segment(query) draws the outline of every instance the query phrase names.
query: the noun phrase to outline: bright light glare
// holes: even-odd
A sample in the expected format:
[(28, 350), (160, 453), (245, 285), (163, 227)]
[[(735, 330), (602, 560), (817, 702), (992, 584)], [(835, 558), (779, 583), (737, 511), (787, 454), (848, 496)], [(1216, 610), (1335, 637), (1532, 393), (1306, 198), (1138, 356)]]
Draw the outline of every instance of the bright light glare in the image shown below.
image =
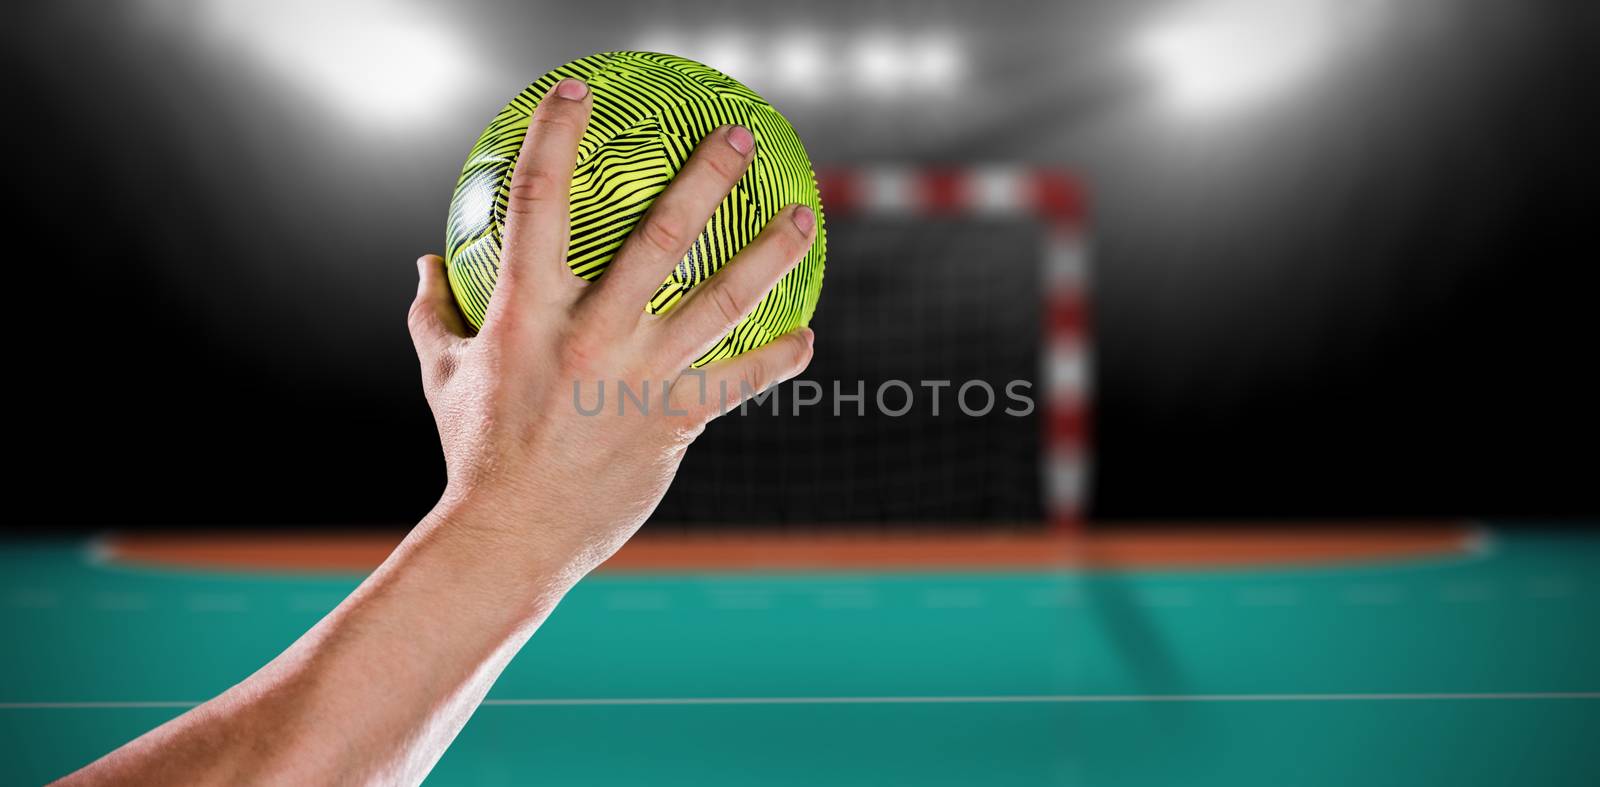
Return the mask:
[(754, 72), (759, 63), (751, 54), (749, 43), (745, 37), (733, 32), (715, 33), (707, 38), (699, 49), (689, 56), (693, 58), (697, 54), (700, 61), (742, 82), (758, 81), (759, 75)]
[(634, 45), (639, 49), (679, 54), (712, 66), (762, 91), (769, 88), (782, 97), (815, 100), (834, 91), (856, 92), (881, 100), (920, 101), (949, 94), (966, 80), (972, 64), (961, 35), (945, 30), (915, 31), (876, 29), (843, 41), (803, 27), (768, 37), (758, 32), (723, 29), (702, 33), (655, 28), (644, 31)]
[(439, 110), (455, 94), (469, 91), (482, 70), (469, 41), (446, 15), (422, 14), (414, 4), (383, 0), (330, 3), (319, 0), (278, 0), (272, 3), (213, 2), (194, 10), (203, 35), (226, 50), (251, 55), (298, 86), (362, 120), (392, 128), (418, 123)]
[(852, 54), (851, 61), (855, 76), (861, 86), (871, 92), (886, 94), (897, 92), (908, 73), (908, 64), (902, 56), (898, 41), (891, 35), (883, 33), (868, 34), (857, 41)]
[(1337, 28), (1329, 23), (1325, 6), (1316, 0), (1233, 0), (1203, 4), (1193, 11), (1145, 34), (1135, 42), (1135, 54), (1158, 75), (1173, 103), (1188, 110), (1216, 109), (1271, 95), (1299, 84), (1326, 60), (1337, 41)]
[(816, 94), (825, 86), (826, 60), (822, 45), (815, 35), (807, 34), (793, 34), (779, 41), (773, 53), (774, 76), (780, 86), (798, 93)]
[(957, 86), (965, 75), (966, 58), (953, 38), (945, 36), (929, 36), (911, 44), (906, 55), (910, 74), (917, 82), (931, 90), (949, 90)]

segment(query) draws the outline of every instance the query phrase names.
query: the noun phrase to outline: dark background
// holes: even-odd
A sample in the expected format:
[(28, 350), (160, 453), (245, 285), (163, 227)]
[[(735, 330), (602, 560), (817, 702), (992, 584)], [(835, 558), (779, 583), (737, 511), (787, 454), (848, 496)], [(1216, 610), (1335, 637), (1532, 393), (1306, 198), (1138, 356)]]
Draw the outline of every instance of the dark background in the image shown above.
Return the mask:
[[(1070, 167), (1087, 181), (1092, 207), (1097, 399), (1094, 512), (1099, 519), (1465, 516), (1578, 517), (1600, 513), (1596, 374), (1595, 63), (1600, 17), (1588, 2), (1304, 2), (1310, 22), (1273, 18), (1263, 2), (815, 3), (771, 13), (732, 4), (366, 2), (362, 3), (54, 2), (9, 7), (1, 31), (11, 309), (6, 371), (6, 523), (11, 528), (395, 524), (415, 521), (438, 495), (444, 476), (404, 325), (417, 254), (441, 248), (445, 205), (467, 147), (501, 102), (545, 70), (591, 51), (658, 46), (673, 40), (766, 93), (793, 121), (818, 163), (1007, 161)], [(877, 423), (819, 442), (772, 442), (802, 428), (714, 425), (703, 462), (778, 456), (872, 498), (835, 519), (1012, 519), (1035, 510), (1026, 484), (959, 501), (927, 496), (946, 462), (924, 462), (932, 476), (886, 479), (901, 463), (865, 448), (898, 439)], [(841, 68), (807, 85), (763, 78), (765, 43), (807, 29), (828, 47), (871, 47), (872, 36), (937, 36), (959, 48), (960, 74), (943, 85), (888, 89)], [(842, 224), (831, 245), (814, 376), (868, 364), (859, 284), (895, 288), (895, 271), (938, 231), (969, 244), (961, 229), (901, 231), (901, 241), (850, 241)], [(1140, 44), (1152, 29), (1199, 24), (1245, 31), (1230, 67), (1285, 82), (1215, 106), (1183, 106)], [(801, 471), (784, 470), (766, 498), (727, 475), (714, 512), (675, 492), (662, 518), (796, 521), (820, 515)], [(956, 423), (940, 434), (952, 456), (997, 455), (984, 474), (1026, 466), (1034, 431)], [(1007, 362), (929, 342), (920, 352), (934, 364), (985, 375)], [(1287, 39), (1291, 61), (1249, 61)]]

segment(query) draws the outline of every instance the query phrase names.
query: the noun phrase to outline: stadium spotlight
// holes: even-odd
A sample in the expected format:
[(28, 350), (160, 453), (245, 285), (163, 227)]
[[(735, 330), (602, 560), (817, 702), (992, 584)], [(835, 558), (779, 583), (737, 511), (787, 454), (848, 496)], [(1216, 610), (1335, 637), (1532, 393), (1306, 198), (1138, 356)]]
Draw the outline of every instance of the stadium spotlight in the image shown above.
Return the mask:
[(1176, 17), (1145, 32), (1134, 41), (1134, 55), (1151, 70), (1174, 105), (1186, 111), (1205, 111), (1236, 106), (1273, 95), (1298, 83), (1325, 61), (1337, 42), (1338, 31), (1325, 12), (1333, 10), (1319, 0), (1226, 0), (1195, 5)]
[(772, 64), (774, 69), (774, 79), (778, 87), (798, 94), (816, 94), (826, 87), (827, 77), (826, 73), (828, 60), (819, 37), (811, 33), (793, 33), (778, 41), (773, 50)]
[(759, 85), (764, 75), (761, 59), (753, 55), (748, 36), (736, 30), (724, 30), (711, 33), (702, 40), (697, 48), (692, 48), (683, 54), (689, 57), (728, 74), (745, 83)]
[(850, 58), (850, 62), (861, 87), (871, 93), (892, 94), (900, 88), (908, 75), (908, 64), (906, 60), (906, 54), (897, 38), (891, 33), (879, 31), (868, 33), (856, 40)]
[(915, 100), (947, 93), (964, 83), (969, 71), (969, 59), (960, 37), (945, 31), (905, 34), (879, 29), (839, 44), (816, 30), (802, 28), (769, 38), (738, 30), (725, 29), (702, 33), (686, 33), (662, 27), (643, 30), (631, 46), (641, 50), (678, 54), (714, 67), (759, 90), (772, 89), (792, 98), (814, 99), (830, 89), (850, 90), (877, 98)]
[(269, 4), (214, 2), (196, 7), (193, 21), (203, 36), (251, 56), (305, 92), (317, 95), (355, 118), (393, 129), (413, 126), (423, 119), (440, 115), (440, 107), (472, 85), (483, 69), (460, 28), (453, 25), (451, 15), (423, 14), (415, 5), (387, 0), (360, 0), (348, 3), (326, 3), (315, 0), (288, 0)]
[(945, 34), (930, 34), (912, 42), (907, 51), (908, 70), (920, 87), (930, 92), (942, 92), (955, 89), (965, 77), (967, 64), (964, 52), (955, 37)]

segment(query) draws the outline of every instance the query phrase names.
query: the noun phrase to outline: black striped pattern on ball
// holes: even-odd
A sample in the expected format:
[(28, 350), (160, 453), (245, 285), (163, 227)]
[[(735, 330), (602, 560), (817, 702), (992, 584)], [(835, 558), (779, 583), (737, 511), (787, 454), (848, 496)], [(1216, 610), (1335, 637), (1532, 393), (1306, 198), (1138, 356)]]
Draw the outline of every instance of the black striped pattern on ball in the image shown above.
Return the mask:
[(580, 146), (571, 191), (572, 234), (567, 263), (575, 275), (592, 280), (601, 276), (623, 241), (705, 135), (725, 124), (739, 124), (749, 128), (758, 142), (753, 164), (717, 209), (696, 242), (645, 307), (652, 313), (663, 313), (732, 259), (783, 206), (805, 203), (817, 213), (818, 236), (802, 261), (769, 292), (757, 309), (693, 364), (699, 366), (757, 347), (811, 320), (823, 278), (826, 243), (821, 201), (809, 159), (791, 125), (770, 104), (742, 84), (707, 66), (674, 55), (615, 51), (574, 60), (533, 82), (496, 115), (472, 148), (456, 186), (447, 221), (446, 256), (451, 284), (464, 315), (475, 328), (482, 324), (497, 277), (511, 176), (533, 109), (557, 82), (567, 77), (584, 80), (593, 92), (593, 112)]

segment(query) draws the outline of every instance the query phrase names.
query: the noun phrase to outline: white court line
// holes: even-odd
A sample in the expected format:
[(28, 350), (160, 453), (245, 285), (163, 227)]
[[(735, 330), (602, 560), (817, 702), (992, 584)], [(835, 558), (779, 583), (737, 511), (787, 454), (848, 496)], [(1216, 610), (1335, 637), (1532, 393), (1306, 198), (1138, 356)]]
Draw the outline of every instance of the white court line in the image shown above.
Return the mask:
[[(1492, 701), (1536, 700), (1600, 700), (1600, 691), (1585, 692), (1383, 693), (1197, 694), (1127, 694), (946, 696), (734, 697), (638, 698), (568, 698), (488, 699), (480, 703), (485, 706), (519, 707), (540, 706), (690, 706), (935, 704), (1087, 704), (1212, 703), (1313, 702), (1363, 702)], [(200, 703), (183, 701), (150, 701), (140, 702), (0, 702), (0, 710), (188, 708)]]
[(1500, 693), (1242, 694), (1094, 695), (911, 696), (805, 697), (647, 698), (491, 699), (484, 701), (483, 705), (512, 706), (611, 706), (764, 705), (896, 704), (1131, 704), (1177, 702), (1239, 703), (1250, 702), (1418, 701), (1557, 700), (1600, 700), (1600, 692), (1507, 692)]

